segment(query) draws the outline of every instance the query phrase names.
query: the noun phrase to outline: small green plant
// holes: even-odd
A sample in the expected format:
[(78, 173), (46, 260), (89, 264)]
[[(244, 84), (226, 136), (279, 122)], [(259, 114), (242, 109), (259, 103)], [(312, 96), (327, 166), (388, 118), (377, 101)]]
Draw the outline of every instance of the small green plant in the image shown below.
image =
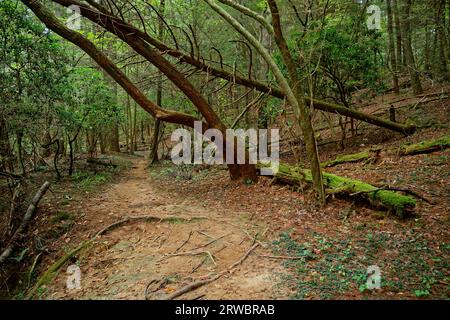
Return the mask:
[(77, 187), (81, 189), (89, 189), (96, 186), (103, 184), (109, 180), (111, 178), (112, 174), (109, 172), (101, 172), (93, 174), (89, 172), (83, 171), (78, 171), (80, 172), (76, 172), (72, 177), (72, 180), (76, 183)]
[(419, 298), (421, 298), (428, 297), (430, 294), (431, 293), (427, 290), (415, 290), (414, 293), (415, 296)]
[(55, 223), (56, 223), (69, 220), (73, 220), (73, 218), (71, 214), (67, 212), (57, 212), (51, 219), (52, 222)]

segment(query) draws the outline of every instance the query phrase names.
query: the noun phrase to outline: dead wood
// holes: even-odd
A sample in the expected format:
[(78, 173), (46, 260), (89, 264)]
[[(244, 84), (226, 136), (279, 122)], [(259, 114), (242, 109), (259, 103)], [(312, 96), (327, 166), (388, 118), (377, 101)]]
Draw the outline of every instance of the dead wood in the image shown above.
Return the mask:
[(14, 248), (18, 239), (23, 233), (31, 219), (32, 218), (38, 204), (48, 189), (50, 184), (47, 180), (40, 188), (32, 200), (27, 210), (21, 223), (11, 238), (8, 244), (0, 256), (0, 266), (8, 258), (13, 251)]

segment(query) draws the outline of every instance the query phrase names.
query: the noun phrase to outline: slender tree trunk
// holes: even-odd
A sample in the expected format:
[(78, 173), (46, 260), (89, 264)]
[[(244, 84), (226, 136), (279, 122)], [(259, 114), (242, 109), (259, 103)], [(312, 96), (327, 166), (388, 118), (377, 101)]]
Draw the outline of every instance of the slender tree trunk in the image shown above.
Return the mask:
[[(115, 110), (115, 116), (110, 126), (109, 139), (109, 150), (113, 152), (117, 152), (120, 153), (120, 144), (119, 125), (118, 110)], [(111, 81), (111, 78), (106, 76), (106, 71), (105, 73), (105, 78), (109, 80), (113, 89), (114, 94), (113, 96), (113, 100), (116, 105), (118, 105), (118, 91), (117, 84), (115, 81)]]
[(16, 133), (17, 145), (17, 155), (18, 165), (20, 169), (20, 173), (21, 175), (25, 175), (26, 172), (24, 163), (23, 154), (23, 148), (22, 144), (23, 136), (23, 132), (22, 130), (18, 130)]
[(58, 180), (61, 179), (62, 176), (59, 170), (58, 165), (58, 161), (60, 153), (60, 140), (57, 138), (55, 141), (57, 147), (56, 148), (56, 149), (53, 161), (54, 163), (54, 168), (57, 175), (57, 178)]
[(425, 28), (425, 39), (424, 58), (424, 66), (425, 72), (429, 74), (431, 71), (431, 66), (430, 55), (431, 57), (430, 48), (430, 43), (431, 39), (430, 34), (431, 34), (430, 29), (428, 23), (427, 24)]
[(410, 75), (413, 91), (415, 95), (420, 95), (423, 91), (422, 86), (420, 80), (420, 73), (416, 66), (412, 44), (411, 21), (411, 10), (412, 0), (403, 0), (402, 11), (402, 33), (404, 54), (406, 58), (407, 68)]
[(0, 115), (0, 170), (3, 171), (9, 172), (13, 172), (13, 166), (11, 166), (11, 155), (12, 155), (10, 142), (9, 139), (8, 131), (5, 120)]
[(72, 176), (73, 172), (74, 162), (74, 154), (73, 145), (73, 141), (69, 139), (69, 143), (68, 141), (69, 147), (69, 167), (68, 172), (69, 176)]
[(392, 4), (394, 15), (395, 24), (396, 42), (396, 64), (399, 70), (400, 70), (403, 65), (404, 67), (403, 60), (403, 53), (401, 24), (400, 13), (398, 4), (398, 0), (392, 0)]
[(159, 138), (160, 124), (160, 120), (156, 119), (155, 121), (155, 125), (153, 135), (151, 148), (150, 157), (151, 164), (158, 162), (158, 146)]
[(394, 92), (399, 93), (399, 83), (397, 71), (397, 61), (396, 57), (394, 37), (393, 20), (393, 16), (392, 9), (391, 0), (386, 0), (387, 7), (388, 27), (388, 36), (389, 40), (388, 53), (393, 79)]
[(290, 86), (293, 90), (295, 97), (297, 101), (297, 105), (293, 107), (299, 121), (305, 141), (306, 152), (309, 158), (314, 185), (319, 199), (323, 205), (325, 202), (325, 192), (322, 177), (322, 173), (315, 135), (310, 114), (309, 106), (305, 105), (304, 94), (301, 83), (297, 71), (297, 64), (294, 60), (289, 50), (287, 43), (284, 38), (281, 27), (280, 17), (276, 2), (275, 0), (268, 0), (269, 7), (272, 14), (272, 23), (275, 36), (275, 40), (279, 48), (290, 77)]
[(448, 64), (446, 52), (446, 40), (448, 41), (445, 36), (445, 0), (434, 0), (435, 12), (435, 53), (434, 62), (435, 78), (439, 81), (449, 81), (450, 77), (448, 69)]

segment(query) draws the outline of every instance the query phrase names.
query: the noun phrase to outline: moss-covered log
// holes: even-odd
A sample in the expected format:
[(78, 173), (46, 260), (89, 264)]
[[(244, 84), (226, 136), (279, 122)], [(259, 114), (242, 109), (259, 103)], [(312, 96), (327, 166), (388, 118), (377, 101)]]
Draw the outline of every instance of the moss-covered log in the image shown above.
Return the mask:
[(407, 146), (402, 147), (399, 154), (403, 156), (429, 153), (446, 149), (446, 148), (450, 147), (450, 135), (446, 135), (437, 139), (425, 141)]
[[(436, 151), (440, 151), (450, 147), (450, 136), (447, 135), (433, 140), (423, 141), (419, 143), (401, 147), (399, 152), (397, 148), (392, 148), (384, 150), (387, 154), (394, 155), (399, 154), (403, 156), (422, 154), (429, 153)], [(383, 149), (379, 148), (373, 148), (373, 149), (352, 154), (342, 155), (338, 155), (335, 159), (331, 160), (321, 163), (321, 167), (330, 167), (345, 163), (358, 162), (371, 159), (378, 156), (377, 151), (378, 153)]]
[[(337, 194), (344, 194), (353, 197), (357, 196), (366, 199), (374, 207), (387, 209), (400, 217), (404, 217), (407, 213), (412, 211), (416, 205), (416, 200), (409, 196), (405, 196), (397, 192), (383, 190), (364, 182), (347, 178), (324, 172), (323, 171), (324, 185), (329, 189), (330, 193)], [(279, 170), (275, 177), (279, 180), (292, 185), (301, 185), (301, 183), (312, 183), (311, 170), (298, 168), (284, 164), (280, 164)]]
[(364, 160), (368, 160), (371, 156), (369, 152), (370, 151), (363, 151), (363, 152), (352, 154), (345, 155), (341, 155), (337, 156), (334, 160), (330, 160), (322, 163), (321, 166), (324, 167), (330, 167), (338, 165), (344, 163), (355, 162), (359, 162)]

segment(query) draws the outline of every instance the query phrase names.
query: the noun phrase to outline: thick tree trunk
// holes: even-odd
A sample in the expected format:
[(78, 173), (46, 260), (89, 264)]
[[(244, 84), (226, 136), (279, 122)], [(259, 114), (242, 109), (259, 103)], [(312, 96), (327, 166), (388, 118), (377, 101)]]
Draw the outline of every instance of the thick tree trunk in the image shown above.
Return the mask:
[(119, 126), (116, 120), (114, 120), (110, 128), (109, 150), (113, 152), (120, 152), (119, 132)]

